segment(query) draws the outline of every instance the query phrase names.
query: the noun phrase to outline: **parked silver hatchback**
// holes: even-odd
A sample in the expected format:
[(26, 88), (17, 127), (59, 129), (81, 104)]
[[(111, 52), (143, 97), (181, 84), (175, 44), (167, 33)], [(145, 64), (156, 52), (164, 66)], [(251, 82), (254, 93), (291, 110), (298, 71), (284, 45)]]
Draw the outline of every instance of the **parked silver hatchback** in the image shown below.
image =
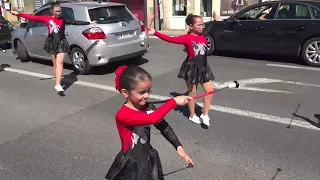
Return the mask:
[[(111, 62), (129, 59), (140, 59), (149, 49), (149, 40), (146, 34), (143, 23), (138, 20), (123, 4), (107, 2), (106, 3), (86, 2), (60, 2), (62, 9), (62, 16), (67, 19), (71, 19), (83, 21), (98, 21), (94, 24), (80, 26), (70, 25), (66, 25), (66, 36), (71, 48), (70, 54), (65, 58), (64, 62), (73, 65), (75, 71), (81, 74), (88, 74), (92, 71), (92, 66), (97, 66), (104, 65)], [(11, 41), (13, 49), (13, 53), (17, 55), (22, 62), (29, 61), (31, 57), (47, 60), (51, 60), (51, 56), (44, 51), (43, 45), (47, 36), (47, 28), (43, 22), (29, 21), (20, 25), (20, 28), (15, 29), (12, 35)], [(49, 4), (42, 7), (33, 14), (37, 15), (50, 15), (50, 6)]]

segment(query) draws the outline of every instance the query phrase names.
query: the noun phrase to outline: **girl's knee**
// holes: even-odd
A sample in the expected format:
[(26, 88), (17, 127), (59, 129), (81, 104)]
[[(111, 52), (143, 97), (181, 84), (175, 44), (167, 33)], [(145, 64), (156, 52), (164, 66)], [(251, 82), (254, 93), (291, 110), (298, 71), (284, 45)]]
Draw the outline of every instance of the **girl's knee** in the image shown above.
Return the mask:
[(206, 92), (210, 92), (210, 91), (214, 90), (214, 87), (212, 82), (210, 81), (205, 83), (204, 82), (203, 87)]
[(189, 85), (188, 92), (191, 93), (196, 93), (197, 89), (196, 85), (191, 85), (190, 87)]

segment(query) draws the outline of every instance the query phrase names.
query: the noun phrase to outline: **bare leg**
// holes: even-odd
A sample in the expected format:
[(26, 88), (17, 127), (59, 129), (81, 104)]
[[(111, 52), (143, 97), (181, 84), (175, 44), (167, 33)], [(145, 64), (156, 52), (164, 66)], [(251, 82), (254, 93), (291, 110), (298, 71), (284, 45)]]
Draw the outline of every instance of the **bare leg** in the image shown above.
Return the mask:
[[(196, 117), (195, 108), (195, 101), (189, 101), (188, 105), (190, 114), (189, 116), (189, 120), (195, 123), (200, 124), (201, 122), (200, 123), (200, 119), (197, 115)], [(188, 95), (191, 96), (191, 97), (196, 95), (197, 87), (197, 85), (195, 84), (190, 84), (186, 82), (188, 89)]]
[(52, 60), (53, 64), (53, 73), (55, 77), (56, 75), (56, 56), (55, 55), (51, 55)]
[[(205, 125), (210, 126), (210, 119), (208, 115), (210, 106), (212, 101), (213, 94), (211, 94), (204, 97), (204, 108), (203, 113), (200, 117)], [(205, 91), (205, 92), (209, 92), (213, 90), (213, 85), (211, 81), (207, 82), (203, 84), (202, 85)]]
[(56, 60), (56, 68), (55, 73), (56, 81), (56, 85), (60, 84), (61, 83), (61, 79), (63, 71), (63, 62), (65, 54), (63, 53), (59, 53), (58, 55), (57, 53)]
[[(204, 108), (203, 115), (208, 115), (210, 106), (212, 101), (213, 95), (214, 94), (211, 94), (204, 97)], [(213, 86), (212, 82), (210, 81), (205, 83), (204, 82), (203, 87), (205, 92), (209, 92), (213, 90), (214, 87)]]

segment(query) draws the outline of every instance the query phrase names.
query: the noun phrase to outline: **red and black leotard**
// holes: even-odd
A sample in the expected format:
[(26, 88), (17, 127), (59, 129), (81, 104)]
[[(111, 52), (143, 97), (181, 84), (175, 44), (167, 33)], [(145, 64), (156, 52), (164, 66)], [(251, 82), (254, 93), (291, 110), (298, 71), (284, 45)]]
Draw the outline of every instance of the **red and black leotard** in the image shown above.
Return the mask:
[(61, 18), (56, 18), (52, 16), (44, 15), (46, 16), (37, 16), (29, 14), (18, 13), (18, 16), (34, 21), (41, 21), (45, 23), (47, 27), (48, 31), (48, 37), (47, 37), (44, 49), (49, 53), (56, 54), (62, 52), (69, 52), (69, 46), (66, 39), (65, 32), (65, 24), (80, 25), (89, 25), (90, 23), (91, 22), (82, 21), (78, 21)]
[[(176, 148), (181, 145), (181, 144), (172, 129), (163, 118), (170, 110), (176, 106), (176, 101), (172, 99), (163, 104), (157, 111), (152, 104), (148, 104), (142, 109), (138, 111), (132, 109), (124, 105), (121, 108), (116, 115), (116, 123), (122, 144), (122, 148), (115, 159), (106, 176), (106, 179), (118, 180), (116, 179), (136, 180), (164, 179), (160, 160), (157, 151), (153, 149), (150, 143), (150, 136), (151, 124), (153, 124), (170, 143)], [(155, 110), (154, 112), (147, 112), (151, 110)]]
[(183, 63), (178, 75), (178, 77), (183, 79), (187, 81), (188, 83), (192, 84), (205, 83), (211, 80), (214, 80), (214, 76), (207, 62), (207, 52), (208, 50), (206, 36), (202, 35), (187, 34), (178, 36), (168, 36), (157, 31), (154, 34), (154, 35), (165, 41), (176, 44), (181, 44), (185, 46), (188, 57)]

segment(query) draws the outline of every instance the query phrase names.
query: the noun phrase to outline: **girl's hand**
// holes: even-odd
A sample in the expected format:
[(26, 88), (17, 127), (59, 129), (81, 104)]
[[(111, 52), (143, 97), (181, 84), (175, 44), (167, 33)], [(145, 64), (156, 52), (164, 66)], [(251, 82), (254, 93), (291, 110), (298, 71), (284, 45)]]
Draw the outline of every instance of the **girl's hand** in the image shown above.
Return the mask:
[(176, 102), (176, 104), (182, 106), (188, 104), (189, 101), (194, 100), (192, 97), (186, 96), (178, 96), (173, 98)]
[(91, 21), (90, 24), (96, 24), (98, 22), (96, 21)]
[(155, 33), (155, 29), (151, 28), (147, 28), (147, 30), (148, 34), (154, 35), (153, 34)]
[(9, 11), (12, 15), (16, 15), (17, 17), (18, 13), (17, 11), (16, 11)]
[(194, 164), (192, 160), (185, 152), (182, 146), (180, 146), (177, 148), (177, 152), (180, 157), (184, 158), (189, 166), (192, 167), (194, 166)]

